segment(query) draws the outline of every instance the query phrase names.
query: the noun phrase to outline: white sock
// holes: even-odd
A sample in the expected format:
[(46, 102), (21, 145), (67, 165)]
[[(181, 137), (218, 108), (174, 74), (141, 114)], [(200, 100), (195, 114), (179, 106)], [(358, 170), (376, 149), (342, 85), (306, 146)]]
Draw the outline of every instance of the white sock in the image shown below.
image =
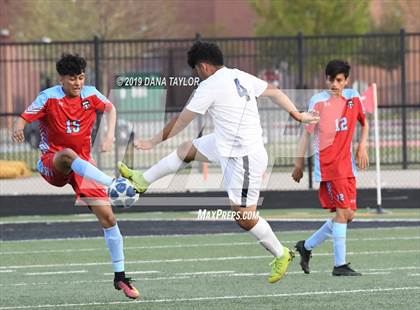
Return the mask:
[(179, 158), (176, 151), (174, 151), (167, 156), (162, 159), (146, 171), (144, 172), (143, 176), (148, 183), (150, 184), (163, 177), (167, 175), (172, 174), (183, 168), (189, 164)]
[(328, 237), (332, 235), (332, 230), (333, 224), (331, 219), (330, 219), (325, 222), (321, 228), (320, 228), (314, 233), (305, 241), (304, 246), (307, 250), (311, 250), (318, 246), (325, 241)]
[(118, 224), (116, 224), (109, 228), (103, 228), (105, 239), (112, 261), (114, 272), (120, 272), (124, 271), (124, 260), (123, 243), (123, 239), (119, 229)]
[(254, 236), (255, 236), (259, 243), (271, 253), (276, 257), (282, 257), (284, 252), (283, 247), (272, 230), (270, 226), (264, 218), (260, 217), (257, 223), (249, 232)]

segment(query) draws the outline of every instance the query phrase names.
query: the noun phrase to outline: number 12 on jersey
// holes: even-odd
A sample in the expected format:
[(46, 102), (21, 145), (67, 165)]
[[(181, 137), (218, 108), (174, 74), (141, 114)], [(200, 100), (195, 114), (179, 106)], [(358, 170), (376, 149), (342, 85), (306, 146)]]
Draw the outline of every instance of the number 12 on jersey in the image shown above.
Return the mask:
[(335, 121), (336, 129), (337, 133), (339, 131), (344, 131), (348, 130), (347, 123), (347, 118), (345, 117), (341, 117), (343, 118), (337, 119)]
[(234, 80), (238, 93), (239, 96), (241, 97), (246, 96), (246, 100), (249, 101), (250, 99), (249, 93), (248, 93), (247, 89), (242, 86), (237, 78), (234, 79)]

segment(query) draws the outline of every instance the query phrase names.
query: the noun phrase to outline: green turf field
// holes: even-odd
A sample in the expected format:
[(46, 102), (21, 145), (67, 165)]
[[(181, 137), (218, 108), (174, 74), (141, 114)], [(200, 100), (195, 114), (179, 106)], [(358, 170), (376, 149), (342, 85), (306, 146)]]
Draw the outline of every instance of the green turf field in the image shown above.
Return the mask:
[[(126, 268), (137, 281), (136, 285), (142, 296), (142, 301), (130, 301), (113, 288), (111, 269), (103, 238), (6, 242), (1, 242), (0, 293), (0, 310), (11, 309), (170, 309), (368, 309), (419, 309), (420, 301), (420, 228), (366, 229), (348, 230), (348, 259), (356, 270), (363, 272), (365, 276), (350, 278), (332, 277), (332, 242), (327, 242), (315, 252), (311, 265), (313, 272), (309, 275), (302, 274), (296, 259), (292, 264), (289, 272), (283, 280), (275, 284), (266, 283), (271, 256), (247, 233), (235, 234), (176, 236), (132, 237), (125, 238)], [(277, 234), (286, 246), (292, 246), (295, 242), (308, 236), (309, 232), (283, 232)]]

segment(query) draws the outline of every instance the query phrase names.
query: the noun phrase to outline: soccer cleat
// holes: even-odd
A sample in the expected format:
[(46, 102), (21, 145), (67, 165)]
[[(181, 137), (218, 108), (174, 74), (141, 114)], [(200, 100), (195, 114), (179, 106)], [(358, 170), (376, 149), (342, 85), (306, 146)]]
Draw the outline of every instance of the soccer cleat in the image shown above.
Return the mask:
[(140, 297), (140, 295), (137, 289), (131, 284), (133, 280), (130, 278), (123, 278), (125, 279), (121, 280), (114, 279), (114, 285), (115, 289), (120, 290), (122, 290), (127, 297), (132, 299), (136, 299)]
[(295, 248), (299, 253), (301, 257), (300, 264), (301, 267), (305, 274), (309, 274), (310, 272), (309, 263), (310, 259), (312, 256), (311, 251), (306, 249), (304, 246), (305, 240), (301, 240), (296, 243)]
[(335, 267), (334, 266), (332, 273), (333, 276), (361, 276), (362, 274), (356, 271), (349, 267), (350, 263)]
[(284, 255), (281, 257), (276, 257), (271, 263), (272, 270), (268, 280), (269, 283), (274, 283), (280, 280), (285, 274), (290, 263), (293, 259), (295, 255), (293, 251), (285, 247), (284, 248)]
[(145, 180), (142, 173), (128, 168), (125, 164), (120, 161), (117, 164), (119, 172), (121, 173), (121, 176), (129, 180), (137, 192), (141, 194), (145, 192), (148, 188), (149, 187), (149, 183)]

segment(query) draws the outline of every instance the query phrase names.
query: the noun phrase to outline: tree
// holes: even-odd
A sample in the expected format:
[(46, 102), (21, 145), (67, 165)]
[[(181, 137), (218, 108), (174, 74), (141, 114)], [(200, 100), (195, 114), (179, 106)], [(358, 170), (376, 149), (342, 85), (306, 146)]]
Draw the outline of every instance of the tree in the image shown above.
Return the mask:
[(398, 35), (399, 31), (403, 26), (403, 16), (401, 7), (399, 2), (389, 2), (379, 13), (377, 21), (371, 23), (371, 29), (372, 33), (388, 33), (388, 36), (375, 36), (364, 38), (362, 42), (360, 51), (362, 56), (360, 62), (363, 64), (381, 68), (387, 71), (392, 86), (396, 86), (398, 79), (398, 72), (394, 71), (400, 67), (401, 61), (400, 34)]
[(296, 0), (292, 1), (288, 0), (251, 0), (251, 5), (262, 20), (257, 24), (255, 31), (257, 35), (267, 36), (268, 35), (294, 35), (300, 32), (306, 35), (343, 34), (362, 34), (368, 31), (370, 18), (369, 13), (369, 0), (336, 0), (332, 1), (320, 0)]
[(362, 63), (382, 68), (390, 72), (399, 67), (400, 63), (400, 38), (398, 34), (400, 30), (403, 26), (403, 22), (401, 6), (398, 2), (389, 2), (387, 6), (380, 11), (378, 20), (374, 23), (372, 20), (370, 28), (372, 33), (389, 33), (390, 35), (386, 37), (368, 38), (364, 39), (361, 47), (361, 51), (363, 55), (362, 59)]
[[(360, 34), (366, 33), (369, 29), (370, 16), (369, 11), (369, 0), (336, 0), (332, 1), (320, 0), (296, 0), (292, 1), (286, 0), (251, 0), (251, 4), (260, 18), (260, 22), (256, 25), (255, 32), (258, 36), (290, 36), (273, 40), (259, 48), (262, 62), (258, 65), (268, 68), (286, 66), (290, 73), (296, 76), (299, 68), (299, 57), (303, 57), (303, 63), (304, 74), (312, 77), (324, 67), (327, 62), (333, 58), (350, 58), (351, 52), (358, 49), (356, 42), (343, 38), (335, 38), (331, 40), (327, 38), (310, 38), (304, 37), (300, 42), (296, 39), (290, 38), (291, 35), (296, 36), (300, 31), (304, 36), (311, 35)], [(306, 81), (309, 87), (314, 87), (310, 81)], [(296, 86), (300, 86), (296, 81)]]
[(149, 38), (154, 37), (174, 37), (179, 29), (175, 26), (175, 6), (163, 0), (159, 0), (147, 2), (132, 0), (52, 0), (19, 0), (11, 3), (11, 11), (17, 18), (11, 19), (11, 31), (14, 40), (22, 41), (31, 40), (40, 40), (45, 37), (54, 41), (91, 39), (95, 36), (105, 39)]

